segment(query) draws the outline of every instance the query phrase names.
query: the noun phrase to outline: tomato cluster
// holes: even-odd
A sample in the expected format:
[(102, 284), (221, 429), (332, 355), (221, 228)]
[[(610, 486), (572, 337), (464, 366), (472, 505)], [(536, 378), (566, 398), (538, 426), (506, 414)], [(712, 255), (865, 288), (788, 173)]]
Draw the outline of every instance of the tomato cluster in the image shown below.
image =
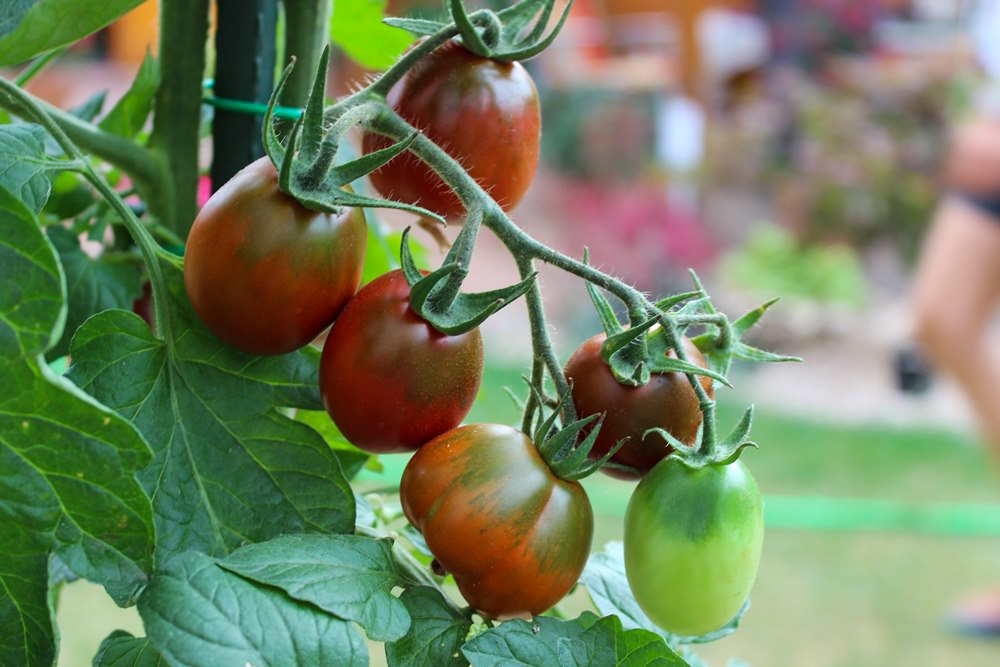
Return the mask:
[[(412, 275), (396, 269), (359, 288), (366, 239), (365, 219), (356, 207), (334, 214), (310, 210), (279, 189), (277, 173), (268, 157), (246, 167), (209, 200), (193, 225), (185, 258), (185, 285), (194, 310), (209, 329), (230, 345), (253, 354), (280, 354), (305, 346), (329, 327), (320, 361), (319, 390), (329, 415), (349, 442), (371, 453), (414, 452), (402, 476), (400, 494), (404, 512), (469, 603), (486, 616), (498, 618), (543, 613), (575, 586), (590, 553), (594, 524), (592, 507), (578, 477), (555, 463), (545, 445), (510, 427), (490, 424), (461, 425), (474, 401), (483, 375), (483, 342), (478, 327), (458, 334), (441, 333), (411, 300)], [(679, 443), (695, 444), (703, 420), (699, 396), (687, 375), (677, 372), (653, 373), (649, 383), (631, 388), (618, 382), (601, 355), (603, 334), (583, 342), (564, 368), (577, 412), (597, 431), (589, 456), (616, 477), (641, 480), (629, 506), (625, 534), (626, 572), (641, 607), (660, 626), (682, 635), (714, 631), (739, 609), (755, 576), (762, 532), (759, 492), (741, 463), (692, 469), (667, 456), (673, 450), (657, 428)], [(453, 156), (506, 209), (516, 204), (530, 184), (538, 156), (540, 126), (537, 93), (529, 75), (519, 63), (502, 63), (475, 56), (453, 40), (433, 51), (394, 86), (386, 102)], [(461, 202), (428, 166), (406, 151), (371, 174), (373, 184), (384, 194), (453, 218), (463, 213)], [(389, 139), (366, 133), (363, 144), (368, 152), (387, 147)], [(703, 367), (707, 364), (698, 349), (685, 337), (684, 356)], [(553, 443), (557, 437), (542, 427), (534, 438)], [(701, 389), (712, 398), (712, 380), (702, 377)]]

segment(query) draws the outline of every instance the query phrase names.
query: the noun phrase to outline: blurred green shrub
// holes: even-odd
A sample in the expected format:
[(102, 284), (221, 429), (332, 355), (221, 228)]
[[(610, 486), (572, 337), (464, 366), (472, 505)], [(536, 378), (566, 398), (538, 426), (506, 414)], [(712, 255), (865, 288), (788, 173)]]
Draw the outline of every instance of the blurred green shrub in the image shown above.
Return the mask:
[(719, 276), (725, 283), (747, 290), (767, 295), (780, 294), (782, 299), (806, 301), (826, 305), (858, 306), (864, 302), (865, 278), (856, 252), (845, 244), (831, 244), (819, 245), (802, 243), (789, 231), (774, 224), (759, 224), (750, 230), (744, 246), (725, 255), (719, 263)]

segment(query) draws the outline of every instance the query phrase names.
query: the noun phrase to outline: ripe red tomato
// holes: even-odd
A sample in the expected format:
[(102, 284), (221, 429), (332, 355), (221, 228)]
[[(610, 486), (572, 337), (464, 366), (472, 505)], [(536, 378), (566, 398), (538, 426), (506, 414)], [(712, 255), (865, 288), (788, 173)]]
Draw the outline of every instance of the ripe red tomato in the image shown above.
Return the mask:
[[(532, 181), (538, 161), (541, 123), (538, 93), (530, 76), (519, 62), (505, 63), (483, 58), (471, 53), (455, 40), (436, 49), (410, 70), (389, 92), (387, 99), (393, 109), (456, 159), (505, 210), (513, 208), (520, 200)], [(384, 196), (412, 204), (418, 204), (447, 218), (457, 218), (465, 211), (459, 199), (431, 169), (410, 152), (404, 152), (370, 175), (371, 182)], [(362, 150), (367, 153), (387, 147), (392, 141), (377, 134), (365, 133)]]
[(454, 336), (440, 333), (409, 308), (409, 287), (401, 271), (396, 270), (383, 275), (363, 287), (345, 308), (330, 331), (324, 346), (320, 369), (320, 389), (327, 411), (344, 436), (359, 448), (375, 453), (412, 451), (437, 436), (459, 425), (471, 408), (481, 383), (483, 367), (483, 345), (479, 328)]
[(253, 354), (283, 354), (308, 344), (331, 324), (360, 285), (367, 234), (362, 210), (353, 208), (336, 215), (309, 210), (278, 189), (276, 170), (268, 157), (263, 157), (241, 170), (209, 199), (195, 220), (186, 244), (184, 274), (187, 294), (198, 316), (217, 336), (234, 347)]
[[(617, 468), (603, 467), (602, 472), (623, 479), (637, 479), (673, 450), (660, 435), (653, 433), (644, 438), (643, 434), (650, 428), (662, 428), (685, 444), (693, 444), (702, 419), (698, 398), (684, 373), (653, 373), (648, 384), (638, 387), (624, 386), (617, 381), (601, 357), (600, 350), (606, 335), (600, 334), (585, 341), (572, 355), (565, 367), (565, 374), (572, 383), (574, 404), (581, 417), (607, 412), (590, 457), (597, 459), (604, 455), (621, 439), (629, 438), (622, 448), (610, 460), (638, 471), (633, 473)], [(705, 359), (689, 339), (684, 338), (682, 343), (690, 361), (702, 367), (706, 367)], [(701, 377), (702, 385), (710, 396), (714, 396), (711, 378)]]
[(400, 493), (403, 509), (410, 522), (421, 531), (431, 552), (444, 569), (452, 574), (463, 597), (480, 612), (495, 617), (537, 615), (555, 605), (576, 583), (587, 561), (593, 535), (593, 513), (588, 497), (580, 484), (557, 478), (539, 455), (532, 441), (525, 434), (506, 425), (472, 424), (449, 431), (421, 447), (410, 460), (401, 479)]

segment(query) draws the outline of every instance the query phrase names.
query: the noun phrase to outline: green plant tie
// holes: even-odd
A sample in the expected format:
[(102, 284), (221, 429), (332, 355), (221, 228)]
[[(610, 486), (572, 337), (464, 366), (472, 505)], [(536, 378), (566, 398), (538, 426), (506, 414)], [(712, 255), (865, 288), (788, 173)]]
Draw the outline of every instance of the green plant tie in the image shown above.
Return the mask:
[[(267, 103), (258, 103), (249, 101), (218, 97), (211, 95), (206, 95), (202, 98), (204, 103), (219, 109), (239, 113), (263, 116), (267, 111), (268, 107)], [(299, 118), (303, 112), (302, 108), (276, 106), (273, 111), (275, 117), (294, 120)], [(213, 91), (214, 79), (206, 79), (203, 83), (203, 88), (208, 91)]]

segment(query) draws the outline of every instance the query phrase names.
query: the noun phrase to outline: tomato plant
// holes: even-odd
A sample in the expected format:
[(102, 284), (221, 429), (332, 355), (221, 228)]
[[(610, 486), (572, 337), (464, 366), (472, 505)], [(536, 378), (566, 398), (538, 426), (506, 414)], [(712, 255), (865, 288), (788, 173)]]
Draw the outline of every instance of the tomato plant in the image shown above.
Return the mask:
[[(0, 67), (37, 58), (11, 81), (0, 76), (0, 107), (18, 121), (0, 123), (0, 456), (5, 465), (0, 491), (0, 665), (52, 665), (57, 656), (56, 604), (76, 578), (99, 584), (117, 605), (137, 607), (145, 634), (110, 633), (92, 663), (109, 667), (137, 659), (171, 665), (304, 665), (361, 667), (376, 646), (391, 667), (518, 664), (699, 665), (686, 644), (713, 639), (676, 636), (716, 628), (746, 596), (760, 549), (760, 497), (738, 457), (750, 443), (751, 410), (726, 437), (718, 434), (714, 389), (727, 385), (731, 360), (783, 361), (740, 340), (771, 303), (734, 320), (719, 312), (695, 275), (693, 291), (654, 300), (627, 283), (532, 238), (507, 215), (531, 181), (538, 152), (538, 93), (521, 64), (551, 44), (569, 13), (551, 21), (555, 0), (522, 0), (503, 9), (467, 12), (459, 0), (447, 0), (448, 20), (382, 19), (377, 2), (340, 0), (333, 34), (347, 53), (388, 56), (379, 36), (396, 29), (393, 49), (418, 38), (387, 70), (339, 100), (328, 100), (330, 0), (284, 0), (280, 23), (276, 0), (219, 1), (211, 33), (209, 0), (160, 0), (158, 54), (144, 59), (127, 93), (108, 111), (101, 95), (69, 113), (35, 99), (23, 86), (68, 46), (139, 4), (136, 0), (21, 2), (0, 20)], [(519, 426), (462, 423), (475, 399), (490, 346), (479, 326), (496, 311), (523, 297), (532, 349), (528, 388), (510, 392), (522, 408)], [(536, 268), (540, 261), (583, 280), (607, 336), (588, 341), (564, 369), (551, 340)], [(635, 475), (649, 468), (630, 505), (624, 555), (590, 556), (595, 514), (579, 481), (608, 464)], [(407, 230), (401, 233), (397, 271), (377, 208), (462, 221), (439, 267), (418, 270)], [(493, 233), (510, 253), (520, 279), (513, 285), (478, 293), (464, 291), (481, 231)], [(597, 610), (568, 619), (560, 601), (579, 582)], [(376, 454), (416, 450), (399, 480)], [(219, 190), (198, 213), (197, 187), (206, 170)], [(362, 155), (343, 144), (358, 132), (366, 137)], [(321, 354), (309, 344), (332, 323)], [(201, 162), (204, 137), (212, 141), (212, 165)], [(373, 280), (356, 292), (364, 262)], [(210, 38), (216, 50), (211, 73), (205, 55)], [(366, 191), (367, 174), (386, 198)], [(273, 83), (278, 61), (289, 63)]]
[[(638, 479), (674, 449), (659, 434), (646, 432), (654, 428), (664, 429), (685, 445), (694, 445), (702, 418), (698, 397), (684, 374), (677, 372), (653, 373), (645, 385), (633, 387), (618, 382), (601, 356), (601, 346), (606, 339), (606, 334), (599, 334), (587, 340), (576, 349), (565, 366), (566, 377), (573, 383), (573, 398), (577, 411), (583, 416), (604, 413), (605, 417), (591, 456), (599, 459), (621, 440), (626, 442), (610, 459), (611, 464), (601, 469), (609, 475), (624, 479)], [(689, 359), (705, 368), (705, 359), (688, 338), (681, 340)], [(699, 380), (709, 397), (714, 396), (711, 379), (703, 376)]]
[(625, 570), (636, 600), (648, 616), (663, 629), (676, 634), (688, 636), (703, 635), (718, 629), (736, 616), (746, 600), (756, 576), (761, 555), (764, 527), (761, 496), (755, 481), (742, 462), (692, 469), (678, 459), (667, 459), (656, 465), (639, 483), (629, 503), (625, 521)]
[(458, 426), (470, 410), (479, 388), (483, 370), (483, 344), (479, 328), (454, 336), (441, 333), (414, 312), (409, 303), (410, 288), (402, 272), (397, 270), (385, 274), (363, 287), (349, 303), (327, 336), (320, 368), (320, 390), (327, 410), (344, 436), (358, 448), (375, 453), (412, 451), (439, 435)]
[(407, 518), (421, 531), (428, 546), (443, 569), (453, 575), (461, 593), (472, 606), (493, 618), (542, 614), (560, 600), (577, 581), (589, 554), (593, 530), (593, 514), (587, 495), (578, 482), (560, 479), (552, 472), (529, 437), (512, 427), (490, 424), (473, 424), (449, 431), (421, 447), (408, 464), (401, 480), (400, 496)]
[(360, 209), (345, 209), (339, 215), (309, 210), (278, 188), (277, 173), (269, 157), (263, 157), (240, 171), (209, 199), (195, 220), (187, 240), (184, 269), (186, 289), (193, 306), (203, 322), (224, 341), (251, 354), (281, 354), (295, 350), (312, 341), (331, 324), (358, 288), (362, 272), (366, 239), (366, 225)]
[[(532, 182), (539, 156), (541, 119), (537, 90), (529, 74), (519, 62), (502, 62), (478, 56), (453, 40), (431, 52), (391, 88), (387, 100), (393, 109), (462, 164), (469, 173), (506, 211), (516, 206)], [(419, 204), (447, 218), (457, 219), (464, 210), (461, 200), (428, 165), (412, 154), (406, 153), (370, 174), (373, 185), (383, 194), (408, 203)], [(363, 141), (364, 151), (369, 152), (387, 147), (391, 141), (377, 134), (365, 133)]]

